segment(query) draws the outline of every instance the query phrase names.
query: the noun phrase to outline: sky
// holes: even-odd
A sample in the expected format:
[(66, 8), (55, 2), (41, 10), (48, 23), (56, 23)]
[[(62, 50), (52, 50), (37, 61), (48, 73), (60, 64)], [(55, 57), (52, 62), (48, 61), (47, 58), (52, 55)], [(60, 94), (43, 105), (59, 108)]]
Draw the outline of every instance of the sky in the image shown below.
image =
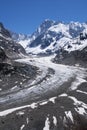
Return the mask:
[(72, 21), (87, 22), (87, 0), (0, 0), (0, 22), (2, 22), (6, 28), (13, 31), (14, 32), (28, 34), (32, 34), (42, 22), (46, 19), (54, 20), (55, 21), (59, 21), (68, 22)]

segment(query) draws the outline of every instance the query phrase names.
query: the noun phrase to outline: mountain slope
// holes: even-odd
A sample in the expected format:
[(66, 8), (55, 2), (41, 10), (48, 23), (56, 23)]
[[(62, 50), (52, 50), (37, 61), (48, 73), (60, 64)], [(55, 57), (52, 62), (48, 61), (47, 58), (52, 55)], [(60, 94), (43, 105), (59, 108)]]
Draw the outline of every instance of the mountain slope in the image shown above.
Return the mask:
[(71, 43), (76, 43), (81, 42), (80, 35), (82, 33), (87, 33), (87, 25), (86, 23), (72, 22), (68, 23), (58, 22), (47, 20), (45, 20), (38, 28), (29, 38), (24, 40), (20, 40), (19, 43), (25, 47), (27, 53), (38, 54), (44, 53), (47, 54), (51, 54), (57, 52), (60, 48), (64, 48), (65, 46), (67, 47), (68, 45), (72, 46), (69, 44), (75, 45)]
[[(0, 32), (0, 130), (87, 130), (87, 39), (86, 24), (74, 23), (67, 24), (60, 22), (51, 22), (46, 20), (39, 29), (27, 39), (22, 39), (19, 34), (17, 40), (21, 39), (21, 44), (27, 43), (23, 45), (29, 53), (36, 54), (40, 54), (40, 56), (37, 55), (26, 55), (25, 50), (19, 44), (14, 41), (7, 30), (3, 27), (5, 33)], [(49, 54), (49, 56), (41, 56), (44, 52), (44, 54)]]
[(21, 87), (23, 83), (26, 83), (24, 82), (30, 79), (33, 79), (34, 75), (35, 77), (37, 73), (37, 67), (29, 65), (15, 62), (14, 60), (21, 58), (27, 57), (27, 55), (24, 48), (19, 44), (14, 41), (13, 40), (9, 31), (6, 29), (5, 28), (1, 22), (0, 25), (0, 91), (4, 91), (3, 92), (10, 89), (15, 86), (15, 88), (16, 88), (20, 89), (20, 85)]

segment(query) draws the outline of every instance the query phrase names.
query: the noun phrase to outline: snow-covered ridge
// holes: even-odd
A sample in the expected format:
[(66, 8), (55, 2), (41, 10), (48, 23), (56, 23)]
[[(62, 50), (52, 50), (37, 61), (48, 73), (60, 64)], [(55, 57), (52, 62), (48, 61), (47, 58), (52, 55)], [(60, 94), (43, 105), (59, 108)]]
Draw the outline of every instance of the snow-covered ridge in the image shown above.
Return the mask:
[[(75, 50), (77, 45), (72, 43), (76, 43), (80, 42), (78, 43), (82, 42), (80, 40), (80, 34), (83, 33), (83, 34), (87, 33), (87, 25), (86, 23), (74, 22), (66, 23), (53, 21), (48, 19), (43, 22), (42, 23), (36, 30), (33, 34), (29, 36), (19, 35), (18, 42), (25, 48), (27, 53), (39, 54), (40, 53), (47, 53), (47, 54), (56, 52), (57, 51), (61, 48), (65, 48), (67, 50), (67, 47), (68, 49), (70, 51), (71, 51)], [(72, 47), (70, 48), (69, 48), (66, 46), (70, 45)], [(82, 47), (83, 46), (80, 46), (76, 48), (78, 49), (80, 47)], [(84, 42), (85, 43), (83, 40), (82, 43)]]

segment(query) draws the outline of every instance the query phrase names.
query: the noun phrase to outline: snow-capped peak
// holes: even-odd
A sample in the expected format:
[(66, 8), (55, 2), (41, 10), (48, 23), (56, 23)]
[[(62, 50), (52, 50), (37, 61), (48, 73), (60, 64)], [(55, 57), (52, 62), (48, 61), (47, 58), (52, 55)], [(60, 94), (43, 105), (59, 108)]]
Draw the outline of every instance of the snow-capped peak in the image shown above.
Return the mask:
[[(79, 42), (78, 41), (80, 42), (80, 37), (81, 35), (83, 40), (86, 34), (85, 34), (87, 31), (87, 24), (85, 23), (75, 22), (71, 21), (70, 23), (58, 22), (47, 19), (42, 22), (42, 23), (36, 30), (33, 34), (28, 37), (24, 35), (18, 35), (20, 36), (19, 43), (26, 49), (28, 53), (36, 53), (34, 54), (43, 53), (53, 53), (57, 51), (58, 51), (58, 49), (62, 47), (65, 48), (67, 48), (64, 46), (68, 46), (70, 43), (70, 46), (74, 44), (71, 44), (75, 42), (75, 44)], [(83, 33), (82, 34), (82, 35), (79, 34)]]

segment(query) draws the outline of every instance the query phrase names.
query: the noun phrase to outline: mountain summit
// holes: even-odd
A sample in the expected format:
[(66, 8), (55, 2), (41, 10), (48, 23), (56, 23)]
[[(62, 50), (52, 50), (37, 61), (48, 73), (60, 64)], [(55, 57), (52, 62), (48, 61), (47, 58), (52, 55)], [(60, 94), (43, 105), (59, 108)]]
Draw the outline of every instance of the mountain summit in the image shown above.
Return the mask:
[(19, 43), (26, 49), (27, 53), (40, 54), (48, 54), (55, 53), (61, 48), (67, 48), (67, 46), (71, 46), (71, 48), (69, 48), (69, 51), (74, 50), (72, 49), (76, 47), (73, 45), (72, 47), (72, 43), (81, 42), (80, 40), (81, 36), (84, 37), (84, 36), (87, 32), (87, 23), (72, 22), (68, 23), (61, 22), (57, 22), (50, 20), (46, 20), (44, 21), (43, 21), (41, 25), (37, 28), (35, 32), (26, 38), (22, 39), (20, 37)]

